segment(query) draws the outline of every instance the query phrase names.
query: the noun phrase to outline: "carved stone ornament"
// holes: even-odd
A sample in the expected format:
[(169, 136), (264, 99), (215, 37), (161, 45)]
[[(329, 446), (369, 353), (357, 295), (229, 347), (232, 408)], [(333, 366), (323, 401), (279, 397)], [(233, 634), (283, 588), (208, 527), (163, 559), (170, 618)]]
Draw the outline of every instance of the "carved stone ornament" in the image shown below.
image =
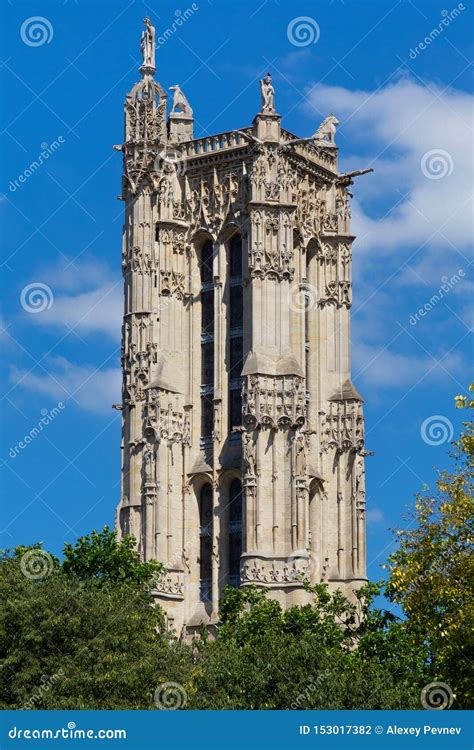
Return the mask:
[(281, 376), (251, 375), (244, 378), (243, 393), (243, 418), (244, 426), (251, 428), (258, 426), (275, 429), (287, 429), (291, 427), (300, 427), (305, 423), (306, 415), (306, 396), (303, 378), (298, 376)]
[(361, 451), (364, 446), (364, 425), (361, 402), (356, 400), (335, 400), (329, 402), (329, 411), (321, 413), (321, 444), (324, 451), (334, 448), (341, 452), (350, 450)]
[(189, 444), (189, 419), (188, 414), (183, 413), (176, 403), (177, 399), (171, 402), (172, 395), (157, 388), (151, 388), (146, 390), (147, 398), (145, 411), (144, 428), (145, 434), (153, 434), (155, 438), (167, 441), (169, 443), (181, 442), (185, 444)]
[(182, 599), (184, 595), (184, 575), (183, 571), (179, 571), (166, 569), (158, 578), (155, 585), (155, 591), (159, 594), (163, 595), (168, 598)]
[(300, 557), (280, 558), (268, 559), (262, 556), (243, 556), (241, 568), (241, 584), (261, 584), (271, 588), (272, 587), (301, 586), (304, 580), (309, 580), (310, 576), (310, 560), (309, 555)]

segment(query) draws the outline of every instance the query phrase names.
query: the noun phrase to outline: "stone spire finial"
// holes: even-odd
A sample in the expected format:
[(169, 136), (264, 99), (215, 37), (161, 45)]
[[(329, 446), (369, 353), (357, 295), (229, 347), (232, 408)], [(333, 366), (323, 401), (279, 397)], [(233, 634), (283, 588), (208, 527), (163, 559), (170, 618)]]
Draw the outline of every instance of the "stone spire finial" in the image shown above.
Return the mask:
[(144, 20), (145, 28), (141, 36), (141, 50), (143, 62), (139, 69), (143, 76), (148, 75), (152, 76), (156, 73), (155, 58), (155, 28), (147, 16)]

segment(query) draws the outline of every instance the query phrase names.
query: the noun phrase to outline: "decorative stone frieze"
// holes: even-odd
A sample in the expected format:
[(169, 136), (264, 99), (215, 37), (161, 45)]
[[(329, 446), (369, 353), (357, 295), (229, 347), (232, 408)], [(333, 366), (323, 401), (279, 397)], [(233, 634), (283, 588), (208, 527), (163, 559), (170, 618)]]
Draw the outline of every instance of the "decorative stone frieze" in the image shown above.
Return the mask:
[(251, 584), (264, 585), (267, 587), (277, 587), (302, 586), (303, 582), (309, 580), (310, 559), (309, 555), (302, 554), (302, 556), (285, 558), (272, 557), (270, 558), (258, 555), (243, 555), (241, 566), (241, 584)]
[(302, 426), (306, 417), (306, 396), (303, 379), (298, 376), (281, 376), (253, 375), (244, 379), (243, 392), (243, 422), (246, 427), (255, 427), (259, 426), (274, 429), (285, 429)]
[(334, 400), (329, 402), (329, 410), (321, 412), (321, 444), (324, 451), (334, 448), (340, 452), (349, 451), (361, 451), (364, 447), (364, 425), (361, 402), (357, 400)]

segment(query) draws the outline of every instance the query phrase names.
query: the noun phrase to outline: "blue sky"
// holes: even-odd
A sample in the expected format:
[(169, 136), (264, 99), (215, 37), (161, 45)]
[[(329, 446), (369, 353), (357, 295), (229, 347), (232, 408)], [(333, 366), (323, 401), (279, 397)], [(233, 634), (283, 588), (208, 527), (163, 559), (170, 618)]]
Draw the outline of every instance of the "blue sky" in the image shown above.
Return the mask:
[[(470, 275), (472, 164), (471, 122), (472, 114), (472, 12), (469, 3), (381, 2), (195, 2), (21, 2), (3, 3), (1, 84), (4, 104), (2, 118), (2, 346), (2, 504), (0, 545), (4, 547), (43, 541), (47, 549), (59, 553), (64, 543), (113, 521), (120, 480), (120, 414), (110, 406), (120, 400), (121, 248), (122, 204), (115, 199), (120, 192), (121, 158), (111, 147), (123, 140), (123, 97), (139, 77), (139, 41), (144, 14), (151, 16), (159, 33), (173, 31), (157, 51), (157, 77), (165, 88), (179, 82), (194, 110), (197, 136), (248, 126), (259, 108), (258, 77), (271, 70), (284, 127), (304, 137), (312, 133), (330, 110), (342, 121), (337, 134), (342, 171), (373, 166), (376, 173), (356, 180), (352, 210), (354, 231), (353, 380), (365, 399), (367, 447), (376, 454), (367, 461), (369, 575), (376, 579), (391, 547), (390, 527), (398, 526), (416, 491), (435, 482), (434, 467), (449, 464), (449, 437), (458, 433), (462, 415), (454, 410), (453, 398), (469, 384), (472, 281)], [(54, 418), (22, 449), (20, 443), (55, 406)], [(306, 24), (309, 35), (292, 36), (289, 26), (293, 28)], [(38, 169), (28, 170), (43, 150), (49, 154)], [(39, 32), (30, 25), (34, 16), (41, 16)], [(186, 22), (175, 23), (190, 8)]]

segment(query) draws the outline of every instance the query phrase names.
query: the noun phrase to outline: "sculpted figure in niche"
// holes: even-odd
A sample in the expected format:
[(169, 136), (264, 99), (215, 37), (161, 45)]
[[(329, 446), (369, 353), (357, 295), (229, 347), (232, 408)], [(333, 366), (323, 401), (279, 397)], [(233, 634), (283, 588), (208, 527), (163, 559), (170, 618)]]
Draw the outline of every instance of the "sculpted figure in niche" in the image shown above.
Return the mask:
[(155, 463), (154, 449), (152, 445), (147, 445), (144, 452), (144, 464), (145, 484), (152, 483), (155, 481), (154, 473)]
[(246, 473), (250, 475), (255, 476), (256, 472), (256, 467), (255, 448), (252, 435), (246, 432), (242, 434), (242, 440), (243, 456), (246, 472)]
[(141, 40), (141, 49), (143, 61), (143, 67), (155, 68), (155, 29), (147, 16), (144, 20), (145, 29), (142, 33)]
[(362, 509), (365, 505), (365, 499), (366, 495), (365, 490), (365, 469), (364, 462), (363, 458), (359, 455), (357, 455), (355, 465), (356, 496), (356, 501), (358, 506)]
[(274, 111), (274, 101), (275, 91), (272, 82), (272, 78), (269, 72), (260, 82), (260, 86), (262, 102), (262, 111)]
[(296, 436), (295, 445), (295, 474), (299, 476), (304, 476), (306, 473), (306, 451), (305, 438), (304, 434), (300, 433)]

